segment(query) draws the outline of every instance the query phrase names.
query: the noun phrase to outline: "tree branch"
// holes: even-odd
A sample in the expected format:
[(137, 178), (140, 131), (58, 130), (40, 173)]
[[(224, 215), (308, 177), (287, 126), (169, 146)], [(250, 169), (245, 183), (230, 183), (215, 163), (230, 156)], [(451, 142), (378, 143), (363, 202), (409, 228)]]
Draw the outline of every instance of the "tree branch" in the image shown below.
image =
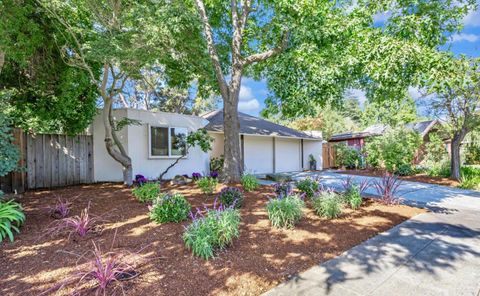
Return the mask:
[(204, 4), (202, 0), (195, 0), (196, 6), (197, 6), (197, 10), (199, 14), (203, 25), (210, 57), (213, 64), (217, 80), (219, 84), (220, 92), (224, 98), (228, 97), (228, 87), (223, 74), (219, 57), (215, 47), (213, 36), (212, 29), (209, 23)]
[(284, 50), (287, 47), (288, 43), (288, 39), (289, 35), (288, 31), (286, 32), (285, 32), (282, 38), (282, 41), (280, 45), (272, 49), (266, 51), (262, 53), (253, 54), (245, 58), (243, 64), (247, 65), (258, 62), (263, 61), (273, 56), (278, 54)]

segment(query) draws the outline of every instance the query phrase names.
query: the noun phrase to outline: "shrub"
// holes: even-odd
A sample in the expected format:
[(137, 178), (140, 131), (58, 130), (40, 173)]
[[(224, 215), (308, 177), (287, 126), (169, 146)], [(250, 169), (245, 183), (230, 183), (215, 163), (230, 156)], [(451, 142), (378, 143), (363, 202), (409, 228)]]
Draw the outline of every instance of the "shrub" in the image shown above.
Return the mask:
[(269, 219), (271, 222), (272, 226), (279, 228), (293, 228), (298, 221), (302, 218), (303, 214), (304, 202), (301, 198), (296, 195), (287, 195), (289, 196), (278, 198), (272, 199), (268, 202), (266, 207), (267, 209)]
[(315, 211), (318, 215), (326, 218), (331, 219), (338, 217), (341, 213), (341, 205), (342, 201), (336, 193), (332, 191), (322, 191), (312, 199), (312, 205)]
[(400, 176), (410, 176), (415, 174), (416, 172), (414, 168), (409, 164), (402, 164), (396, 169), (395, 173)]
[(150, 219), (158, 223), (179, 222), (187, 219), (190, 211), (191, 207), (187, 200), (181, 194), (177, 194), (169, 195), (166, 194), (161, 196), (154, 201), (153, 205), (150, 209)]
[(197, 172), (193, 172), (195, 173), (192, 173), (192, 180), (196, 181), (197, 180), (201, 178), (202, 178), (202, 174)]
[(480, 190), (480, 168), (468, 167), (462, 167), (461, 170), (461, 184), (457, 187), (461, 188), (466, 189)]
[(244, 199), (243, 192), (239, 189), (235, 187), (226, 187), (221, 190), (217, 197), (221, 204), (227, 207), (239, 208), (242, 207)]
[(155, 182), (150, 182), (152, 183), (146, 183), (140, 186), (133, 189), (132, 192), (135, 197), (142, 203), (152, 201), (156, 199), (160, 194), (160, 186), (159, 184)]
[(314, 193), (319, 189), (319, 183), (318, 181), (308, 177), (309, 178), (306, 178), (297, 182), (296, 187), (309, 198), (313, 197)]
[(247, 173), (242, 176), (241, 181), (243, 187), (247, 192), (252, 191), (256, 189), (260, 186), (260, 184), (258, 180), (254, 175), (250, 174)]
[(339, 166), (343, 166), (347, 168), (356, 168), (360, 166), (362, 161), (360, 152), (356, 149), (343, 144), (337, 144), (336, 146), (335, 144), (336, 161), (336, 165)]
[(374, 181), (373, 184), (380, 198), (381, 202), (388, 205), (399, 204), (401, 200), (398, 196), (398, 189), (402, 182), (396, 175), (385, 174), (379, 181)]
[(363, 200), (362, 199), (360, 187), (357, 185), (353, 185), (344, 193), (345, 201), (351, 208), (355, 210), (359, 208), (361, 205)]
[(23, 212), (23, 209), (20, 204), (11, 200), (9, 201), (0, 201), (0, 243), (7, 237), (13, 242), (14, 238), (13, 232), (19, 233), (20, 232), (19, 228), (25, 220), (25, 216)]
[(383, 167), (390, 172), (394, 172), (402, 165), (411, 165), (414, 159), (416, 153), (420, 147), (422, 140), (421, 136), (416, 132), (403, 129), (393, 129), (381, 136), (370, 139), (365, 146), (365, 151), (367, 155), (367, 162), (370, 166), (377, 167)]
[(429, 166), (427, 170), (427, 175), (433, 177), (444, 177), (446, 178), (450, 176), (451, 169), (448, 161), (445, 160), (439, 163), (433, 163), (435, 164)]
[(194, 255), (208, 260), (214, 256), (216, 250), (223, 249), (227, 246), (230, 245), (234, 238), (239, 237), (239, 232), (240, 216), (239, 211), (231, 207), (227, 208), (221, 205), (217, 208), (212, 209), (208, 209), (205, 215), (197, 211), (197, 213), (192, 215), (193, 222), (187, 226), (183, 235), (183, 239), (185, 244), (188, 249), (191, 249)]
[(135, 179), (134, 183), (139, 186), (141, 186), (148, 182), (148, 179), (146, 178), (142, 175), (141, 174), (137, 174), (136, 176), (135, 174)]
[(216, 178), (208, 177), (204, 177), (197, 180), (196, 183), (200, 188), (204, 194), (212, 194), (216, 189), (217, 183), (218, 185), (218, 181)]
[(292, 195), (293, 191), (293, 187), (290, 183), (286, 182), (282, 182), (280, 183), (276, 183), (274, 186), (274, 191), (277, 197), (281, 198), (284, 197), (291, 195)]

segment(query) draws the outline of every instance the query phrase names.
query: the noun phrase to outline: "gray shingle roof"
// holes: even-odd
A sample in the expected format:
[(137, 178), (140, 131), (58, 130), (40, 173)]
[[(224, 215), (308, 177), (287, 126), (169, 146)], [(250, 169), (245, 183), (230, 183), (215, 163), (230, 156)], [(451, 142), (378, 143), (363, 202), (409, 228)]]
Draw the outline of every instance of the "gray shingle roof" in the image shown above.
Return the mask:
[[(243, 134), (287, 137), (309, 139), (320, 139), (305, 133), (256, 117), (239, 112), (240, 128), (240, 133)], [(223, 132), (223, 110), (216, 110), (203, 115), (202, 117), (208, 120), (210, 122), (205, 126), (206, 130), (216, 132)]]
[[(376, 124), (366, 128), (362, 131), (358, 132), (350, 132), (338, 134), (333, 135), (330, 139), (330, 141), (342, 141), (350, 139), (363, 138), (374, 136), (382, 135), (389, 127), (385, 125), (381, 124)], [(424, 136), (430, 131), (432, 127), (439, 122), (436, 120), (428, 120), (430, 121), (425, 121), (413, 123), (405, 124), (406, 129), (417, 131), (420, 135)]]

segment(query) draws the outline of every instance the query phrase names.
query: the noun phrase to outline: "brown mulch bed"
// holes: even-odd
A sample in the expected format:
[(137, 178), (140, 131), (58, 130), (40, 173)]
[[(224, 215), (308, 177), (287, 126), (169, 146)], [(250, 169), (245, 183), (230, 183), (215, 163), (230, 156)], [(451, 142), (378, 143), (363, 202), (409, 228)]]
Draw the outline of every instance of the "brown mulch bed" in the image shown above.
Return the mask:
[[(431, 177), (426, 174), (422, 173), (423, 174), (418, 174), (411, 176), (399, 176), (400, 179), (410, 181), (416, 182), (427, 183), (436, 185), (440, 185), (452, 187), (456, 187), (460, 185), (458, 181), (447, 178), (441, 177)], [(384, 175), (386, 171), (380, 170), (364, 169), (366, 170), (351, 170), (339, 171), (340, 174), (345, 174), (365, 176), (380, 177)]]
[[(98, 184), (85, 186), (77, 186), (48, 191), (27, 192), (20, 200), (26, 211), (27, 220), (13, 243), (7, 242), (0, 245), (0, 295), (36, 295), (50, 288), (65, 278), (67, 274), (75, 269), (77, 258), (74, 254), (81, 254), (92, 248), (92, 240), (105, 249), (110, 249), (116, 230), (117, 234), (113, 247), (141, 253), (144, 259), (137, 269), (139, 276), (123, 283), (125, 295), (259, 295), (296, 274), (314, 265), (332, 258), (375, 235), (392, 227), (411, 217), (423, 212), (424, 210), (403, 205), (389, 206), (367, 199), (361, 209), (356, 211), (346, 210), (339, 219), (331, 220), (320, 218), (308, 207), (305, 211), (305, 216), (294, 230), (275, 229), (270, 226), (265, 206), (272, 191), (272, 187), (264, 186), (254, 192), (246, 194), (244, 206), (241, 210), (242, 219), (239, 238), (227, 249), (218, 253), (215, 259), (207, 261), (195, 257), (183, 246), (182, 233), (187, 222), (158, 225), (149, 220), (147, 206), (136, 201), (129, 190), (118, 184)], [(46, 212), (45, 207), (53, 205), (58, 196), (68, 199), (75, 199), (71, 215), (77, 215), (91, 201), (91, 213), (97, 214), (106, 213), (103, 233), (82, 239), (73, 237), (69, 240), (64, 236), (54, 236), (42, 235), (53, 220)], [(195, 208), (213, 202), (214, 196), (205, 197), (194, 185), (168, 187), (185, 195)]]

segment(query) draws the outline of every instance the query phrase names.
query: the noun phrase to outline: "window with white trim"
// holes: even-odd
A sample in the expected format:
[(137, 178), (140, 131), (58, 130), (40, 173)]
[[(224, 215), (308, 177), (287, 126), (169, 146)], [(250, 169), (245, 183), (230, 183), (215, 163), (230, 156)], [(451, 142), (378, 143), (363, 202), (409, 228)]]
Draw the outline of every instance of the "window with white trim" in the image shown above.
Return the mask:
[(150, 157), (173, 157), (177, 156), (186, 155), (187, 147), (186, 141), (188, 133), (188, 129), (179, 127), (162, 127), (150, 126)]

